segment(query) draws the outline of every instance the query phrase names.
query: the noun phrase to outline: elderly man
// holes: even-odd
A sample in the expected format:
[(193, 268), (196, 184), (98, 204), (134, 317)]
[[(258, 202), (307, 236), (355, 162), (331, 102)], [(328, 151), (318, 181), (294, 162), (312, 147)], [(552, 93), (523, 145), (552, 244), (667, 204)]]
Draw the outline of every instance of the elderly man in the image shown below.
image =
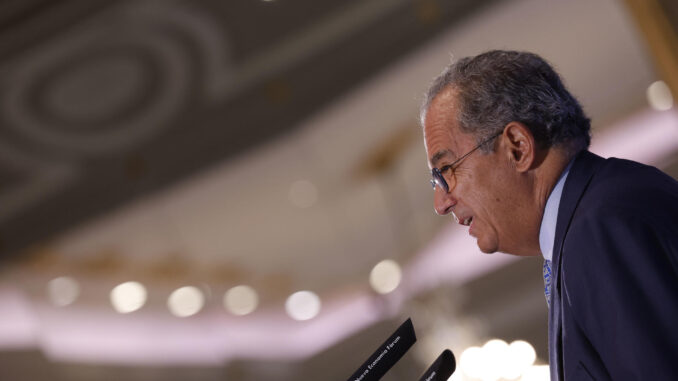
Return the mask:
[(552, 380), (675, 380), (678, 374), (678, 183), (655, 168), (627, 160), (602, 158), (589, 152), (590, 124), (578, 102), (565, 88), (558, 75), (543, 59), (531, 53), (504, 51), (491, 51), (477, 56), (462, 59), (450, 65), (432, 84), (422, 108), (422, 119), (427, 155), (432, 172), (435, 211), (442, 215), (451, 214), (457, 223), (467, 226), (482, 252), (489, 253), (497, 251), (524, 256), (543, 256), (546, 297), (549, 305), (549, 355)]

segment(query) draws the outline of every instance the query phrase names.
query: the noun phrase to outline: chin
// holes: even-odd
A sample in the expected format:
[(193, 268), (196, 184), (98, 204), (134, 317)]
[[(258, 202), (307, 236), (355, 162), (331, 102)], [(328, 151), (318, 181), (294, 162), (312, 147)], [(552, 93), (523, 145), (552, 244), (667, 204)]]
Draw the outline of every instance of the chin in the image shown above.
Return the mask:
[(485, 254), (492, 254), (496, 252), (498, 251), (495, 249), (486, 249), (484, 248), (479, 246), (481, 252)]
[(485, 253), (486, 254), (490, 254), (494, 253), (498, 251), (498, 249), (497, 245), (493, 243), (485, 242), (479, 238), (477, 241), (477, 244), (481, 252)]

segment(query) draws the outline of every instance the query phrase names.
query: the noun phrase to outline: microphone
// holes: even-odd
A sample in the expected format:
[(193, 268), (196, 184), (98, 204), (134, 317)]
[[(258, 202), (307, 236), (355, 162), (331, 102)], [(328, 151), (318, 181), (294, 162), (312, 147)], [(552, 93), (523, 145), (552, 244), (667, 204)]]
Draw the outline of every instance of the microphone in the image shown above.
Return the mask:
[(456, 363), (454, 355), (449, 349), (445, 349), (434, 362), (419, 379), (419, 381), (447, 381), (450, 376), (452, 375), (456, 368)]
[(389, 370), (394, 366), (416, 341), (415, 333), (411, 319), (409, 317), (387, 340), (383, 342), (371, 356), (349, 377), (347, 381), (377, 381)]

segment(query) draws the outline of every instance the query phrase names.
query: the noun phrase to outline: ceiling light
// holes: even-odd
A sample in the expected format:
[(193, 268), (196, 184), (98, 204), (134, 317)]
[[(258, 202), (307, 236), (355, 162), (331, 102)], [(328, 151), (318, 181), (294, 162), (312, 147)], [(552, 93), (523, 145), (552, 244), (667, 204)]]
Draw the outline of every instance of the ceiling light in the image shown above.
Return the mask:
[(64, 276), (56, 278), (48, 282), (47, 289), (47, 293), (49, 298), (52, 303), (58, 306), (66, 306), (72, 304), (78, 298), (80, 291), (79, 283), (73, 278)]
[(121, 284), (112, 289), (110, 296), (110, 300), (113, 307), (118, 313), (129, 313), (137, 310), (145, 304), (147, 297), (147, 293), (145, 288), (141, 283), (130, 281)]
[(205, 299), (203, 293), (197, 287), (189, 286), (185, 286), (176, 290), (170, 294), (167, 304), (169, 309), (172, 314), (178, 317), (186, 317), (191, 316), (199, 312), (204, 307)]
[(654, 109), (660, 111), (665, 111), (671, 109), (673, 106), (673, 98), (670, 90), (666, 83), (662, 81), (656, 81), (649, 86), (646, 93), (649, 105)]
[(320, 298), (314, 293), (310, 291), (299, 291), (288, 297), (285, 305), (288, 315), (294, 319), (300, 321), (312, 319), (319, 313), (321, 306)]
[(506, 371), (509, 367), (507, 363), (509, 347), (505, 341), (497, 339), (494, 339), (487, 342), (482, 348), (482, 356), (485, 367), (482, 378), (484, 380), (498, 380), (502, 378), (507, 371)]
[(533, 365), (525, 371), (520, 381), (550, 381), (550, 371), (548, 365), (541, 365), (535, 366)]
[(478, 347), (473, 346), (468, 348), (463, 351), (460, 360), (460, 367), (464, 374), (465, 374), (470, 378), (479, 378), (482, 376), (485, 365), (483, 359), (482, 353), (482, 349)]
[(394, 260), (383, 260), (376, 265), (372, 270), (370, 274), (370, 284), (375, 291), (381, 294), (386, 294), (391, 292), (399, 286), (401, 279), (401, 268)]
[(224, 307), (230, 312), (236, 315), (241, 316), (249, 314), (257, 308), (258, 304), (258, 296), (255, 290), (251, 287), (245, 285), (241, 285), (232, 288), (225, 293), (224, 298)]
[(536, 352), (531, 344), (522, 340), (518, 340), (511, 343), (508, 348), (507, 367), (503, 375), (507, 379), (511, 380), (517, 378), (531, 366), (533, 365), (536, 359)]

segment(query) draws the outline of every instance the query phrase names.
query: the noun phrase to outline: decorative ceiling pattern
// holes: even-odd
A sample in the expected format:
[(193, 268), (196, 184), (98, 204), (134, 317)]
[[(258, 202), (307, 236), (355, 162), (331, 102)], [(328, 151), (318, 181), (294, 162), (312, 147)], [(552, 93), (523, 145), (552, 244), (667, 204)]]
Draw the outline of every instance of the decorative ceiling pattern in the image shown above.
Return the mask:
[(458, 18), (491, 1), (414, 1), (400, 0), (275, 2), (229, 1), (124, 1), (60, 2), (15, 0), (4, 3), (0, 31), (0, 111), (0, 251), (3, 256), (153, 191), (276, 137), (392, 60), (408, 52)]

